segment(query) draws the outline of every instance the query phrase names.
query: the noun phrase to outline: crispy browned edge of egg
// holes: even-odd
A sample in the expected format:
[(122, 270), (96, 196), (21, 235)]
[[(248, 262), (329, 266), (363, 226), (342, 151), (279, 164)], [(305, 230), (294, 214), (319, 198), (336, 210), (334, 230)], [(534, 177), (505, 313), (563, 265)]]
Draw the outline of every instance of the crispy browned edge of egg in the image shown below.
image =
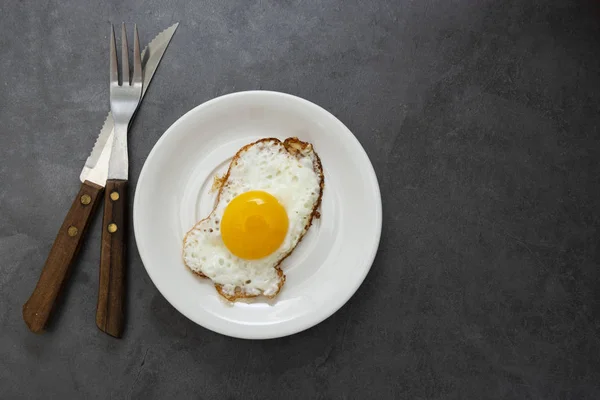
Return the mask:
[[(309, 217), (308, 223), (305, 226), (295, 247), (293, 248), (280, 259), (275, 266), (277, 273), (280, 278), (277, 291), (273, 294), (269, 296), (263, 294), (257, 295), (251, 295), (244, 293), (240, 287), (236, 287), (234, 295), (229, 295), (223, 291), (222, 285), (214, 283), (214, 285), (218, 293), (226, 299), (233, 302), (239, 299), (252, 298), (262, 295), (269, 298), (273, 298), (278, 295), (285, 282), (286, 277), (281, 269), (280, 265), (293, 251), (301, 241), (308, 230), (312, 226), (313, 218), (319, 218), (320, 216), (318, 209), (321, 203), (324, 186), (324, 176), (320, 159), (314, 148), (312, 149), (315, 156), (313, 163), (313, 168), (317, 173), (319, 177), (319, 185), (320, 189), (318, 198)], [(227, 172), (223, 177), (218, 179), (220, 185), (214, 207), (207, 217), (197, 222), (186, 234), (183, 241), (185, 243), (187, 237), (198, 225), (212, 216), (220, 199), (221, 193), (229, 178), (231, 167), (236, 163), (242, 153), (252, 146), (269, 141), (283, 144), (284, 148), (291, 154), (298, 158), (298, 154), (309, 146), (313, 146), (309, 143), (301, 141), (296, 137), (289, 137), (283, 142), (276, 138), (264, 138), (252, 143), (246, 145), (236, 152), (229, 165)], [(193, 273), (203, 278), (209, 278), (201, 272), (192, 270), (185, 262), (182, 248), (182, 256), (184, 264)]]

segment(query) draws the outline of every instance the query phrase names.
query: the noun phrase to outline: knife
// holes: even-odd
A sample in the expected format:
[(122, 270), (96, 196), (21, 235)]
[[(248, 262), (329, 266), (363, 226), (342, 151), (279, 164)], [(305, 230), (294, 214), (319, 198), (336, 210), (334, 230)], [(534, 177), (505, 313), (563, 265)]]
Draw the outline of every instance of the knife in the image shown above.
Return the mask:
[[(109, 162), (114, 132), (114, 126), (112, 116), (109, 112), (91, 153), (87, 159), (80, 176), (81, 186), (59, 230), (33, 293), (23, 307), (23, 317), (26, 324), (32, 332), (41, 333), (49, 319), (55, 303), (68, 278), (72, 263), (80, 247), (84, 236), (91, 220), (91, 216), (97, 207), (107, 179)], [(143, 84), (142, 99), (168, 45), (178, 26), (178, 22), (157, 35), (142, 52), (141, 56), (143, 65)]]

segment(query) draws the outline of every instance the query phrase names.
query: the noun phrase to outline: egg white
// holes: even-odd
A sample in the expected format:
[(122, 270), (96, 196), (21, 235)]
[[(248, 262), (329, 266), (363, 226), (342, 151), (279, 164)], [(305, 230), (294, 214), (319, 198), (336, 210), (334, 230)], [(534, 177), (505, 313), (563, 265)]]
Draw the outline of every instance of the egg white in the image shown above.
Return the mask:
[[(223, 187), (213, 212), (189, 231), (184, 240), (183, 255), (185, 264), (194, 271), (201, 273), (218, 285), (225, 294), (233, 297), (238, 287), (245, 296), (273, 296), (278, 292), (281, 279), (274, 268), (298, 243), (308, 226), (313, 209), (320, 196), (320, 177), (312, 166), (316, 156), (312, 147), (308, 147), (301, 156), (297, 157), (289, 153), (280, 141), (260, 141), (245, 148), (234, 161), (229, 170), (229, 175)], [(282, 204), (287, 213), (289, 221), (288, 231), (282, 244), (275, 252), (261, 259), (251, 260), (242, 259), (232, 254), (224, 244), (220, 231), (220, 224), (225, 209), (231, 200), (238, 195), (253, 190), (260, 190), (270, 193)]]

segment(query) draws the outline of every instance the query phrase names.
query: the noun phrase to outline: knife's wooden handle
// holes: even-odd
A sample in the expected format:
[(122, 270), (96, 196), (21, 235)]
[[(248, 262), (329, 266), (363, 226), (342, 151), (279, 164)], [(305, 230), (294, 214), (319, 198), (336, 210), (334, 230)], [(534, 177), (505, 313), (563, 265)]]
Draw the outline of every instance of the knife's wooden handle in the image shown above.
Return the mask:
[(114, 337), (121, 337), (124, 323), (125, 280), (126, 254), (125, 247), (127, 227), (126, 211), (127, 207), (127, 181), (109, 179), (106, 184), (102, 236), (98, 300), (96, 316), (96, 323), (99, 329)]
[(80, 190), (73, 202), (56, 237), (33, 293), (23, 307), (23, 318), (30, 330), (36, 333), (42, 332), (49, 318), (55, 302), (68, 278), (71, 265), (80, 247), (84, 235), (89, 225), (90, 218), (99, 202), (103, 188), (86, 180), (81, 186)]

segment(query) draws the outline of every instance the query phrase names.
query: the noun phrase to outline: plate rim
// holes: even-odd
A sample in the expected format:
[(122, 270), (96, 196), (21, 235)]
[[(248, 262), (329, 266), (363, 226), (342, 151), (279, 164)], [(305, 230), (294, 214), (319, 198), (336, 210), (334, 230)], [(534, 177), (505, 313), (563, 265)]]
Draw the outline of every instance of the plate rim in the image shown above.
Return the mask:
[[(319, 324), (330, 317), (342, 308), (354, 295), (362, 284), (371, 269), (379, 248), (382, 229), (382, 203), (380, 186), (372, 163), (364, 148), (357, 138), (344, 123), (330, 112), (317, 104), (298, 96), (282, 92), (266, 90), (250, 90), (229, 93), (210, 99), (192, 108), (182, 115), (167, 128), (153, 146), (144, 162), (136, 183), (133, 205), (133, 224), (134, 236), (139, 255), (145, 270), (155, 287), (171, 306), (184, 316), (201, 327), (226, 336), (242, 339), (258, 340), (278, 338), (293, 335), (311, 328)], [(218, 102), (226, 101), (236, 97), (251, 96), (276, 96), (286, 98), (316, 109), (341, 126), (341, 130), (348, 134), (347, 140), (353, 140), (365, 157), (369, 168), (367, 173), (374, 184), (376, 202), (374, 212), (376, 227), (376, 237), (362, 274), (353, 284), (351, 289), (347, 290), (345, 296), (341, 296), (327, 312), (322, 315), (299, 326), (286, 327), (285, 324), (273, 329), (273, 334), (252, 334), (247, 325), (238, 325), (241, 329), (234, 331), (220, 327), (216, 324), (201, 322), (179, 309), (170, 299), (168, 294), (162, 291), (146, 264), (145, 258), (141, 251), (140, 242), (137, 225), (139, 207), (138, 203), (139, 199), (138, 192), (145, 177), (147, 164), (153, 157), (162, 142), (188, 115), (209, 107)]]

